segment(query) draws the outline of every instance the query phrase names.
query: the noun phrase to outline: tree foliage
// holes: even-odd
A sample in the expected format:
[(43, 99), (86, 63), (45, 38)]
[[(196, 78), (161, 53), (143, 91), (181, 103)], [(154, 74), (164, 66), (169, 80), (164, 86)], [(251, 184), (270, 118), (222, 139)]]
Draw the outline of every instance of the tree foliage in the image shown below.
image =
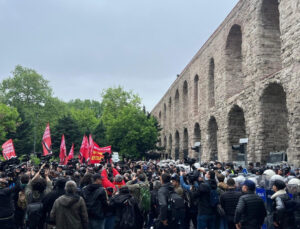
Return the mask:
[(8, 132), (15, 132), (19, 123), (20, 120), (19, 115), (16, 108), (10, 107), (4, 104), (0, 103), (0, 143), (2, 143), (7, 140), (7, 136)]

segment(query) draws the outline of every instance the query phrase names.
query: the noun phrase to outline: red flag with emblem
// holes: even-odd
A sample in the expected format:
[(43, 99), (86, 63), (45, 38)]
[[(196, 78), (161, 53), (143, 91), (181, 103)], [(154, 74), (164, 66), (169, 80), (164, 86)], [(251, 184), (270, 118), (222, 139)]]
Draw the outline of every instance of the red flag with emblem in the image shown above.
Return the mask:
[(43, 155), (45, 156), (52, 153), (51, 148), (51, 143), (52, 145), (51, 138), (50, 129), (49, 122), (46, 127), (45, 131), (43, 135), (42, 143), (43, 149)]
[(12, 159), (10, 158), (16, 157), (15, 151), (13, 143), (13, 141), (14, 140), (10, 139), (9, 140), (5, 142), (2, 146), (3, 151), (2, 151), (4, 159), (7, 160)]
[(59, 156), (60, 160), (60, 164), (65, 164), (66, 158), (67, 157), (66, 152), (65, 138), (63, 134), (62, 137), (60, 148), (60, 152)]

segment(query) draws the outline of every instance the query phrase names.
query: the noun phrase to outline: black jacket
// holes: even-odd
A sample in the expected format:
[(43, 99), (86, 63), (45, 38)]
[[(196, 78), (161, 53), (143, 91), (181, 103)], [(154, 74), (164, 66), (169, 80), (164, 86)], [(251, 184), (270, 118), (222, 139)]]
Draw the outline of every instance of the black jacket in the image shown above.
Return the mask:
[(20, 189), (20, 184), (18, 181), (15, 186), (11, 188), (0, 188), (0, 219), (3, 218), (5, 218), (13, 216), (15, 208), (14, 207), (13, 193), (18, 193)]
[(89, 185), (85, 187), (82, 191), (82, 195), (84, 199), (86, 204), (89, 217), (89, 218), (94, 219), (103, 219), (105, 215), (104, 209), (107, 208), (108, 205), (106, 192), (102, 186), (103, 185), (97, 184), (89, 184)]
[(241, 196), (238, 203), (235, 214), (234, 222), (237, 223), (241, 223), (242, 227), (242, 229), (256, 229), (261, 228), (262, 225), (267, 214), (263, 200), (258, 196), (256, 194), (252, 193), (249, 192)]
[(233, 222), (234, 220), (235, 213), (237, 204), (238, 204), (239, 199), (242, 194), (241, 192), (237, 191), (235, 190), (237, 189), (227, 189), (229, 190), (222, 194), (221, 193), (220, 199), (220, 203), (226, 214), (226, 217), (228, 221)]
[(159, 210), (159, 214), (158, 218), (161, 220), (167, 220), (168, 218), (168, 203), (169, 193), (175, 190), (171, 183), (167, 183), (165, 184), (164, 184), (159, 188), (157, 198), (158, 198)]
[(198, 215), (212, 215), (216, 214), (216, 208), (215, 208), (211, 206), (210, 197), (210, 192), (212, 188), (213, 190), (217, 189), (217, 185), (215, 180), (207, 180), (209, 181), (201, 182), (200, 183), (198, 189), (195, 190), (193, 194), (193, 198), (196, 202), (197, 200), (198, 208)]
[[(284, 194), (277, 196), (272, 202), (273, 217), (273, 221), (277, 223), (279, 225), (278, 229), (291, 229), (296, 228), (295, 225), (295, 220), (294, 209), (289, 209), (289, 207), (287, 203), (290, 199), (289, 195), (287, 194)], [(282, 206), (278, 206), (281, 202)]]

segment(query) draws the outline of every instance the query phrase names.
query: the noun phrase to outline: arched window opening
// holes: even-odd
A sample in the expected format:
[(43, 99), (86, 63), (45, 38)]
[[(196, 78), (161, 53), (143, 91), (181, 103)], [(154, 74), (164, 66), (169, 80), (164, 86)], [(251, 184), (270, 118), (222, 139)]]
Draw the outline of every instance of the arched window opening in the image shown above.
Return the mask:
[(214, 60), (212, 57), (210, 60), (209, 67), (209, 71), (208, 86), (208, 90), (209, 94), (208, 95), (209, 107), (211, 107), (215, 106), (215, 65)]
[(198, 95), (199, 97), (198, 92), (198, 90), (199, 78), (197, 74), (194, 79), (194, 101), (193, 99), (194, 103), (194, 111), (196, 115), (198, 112)]

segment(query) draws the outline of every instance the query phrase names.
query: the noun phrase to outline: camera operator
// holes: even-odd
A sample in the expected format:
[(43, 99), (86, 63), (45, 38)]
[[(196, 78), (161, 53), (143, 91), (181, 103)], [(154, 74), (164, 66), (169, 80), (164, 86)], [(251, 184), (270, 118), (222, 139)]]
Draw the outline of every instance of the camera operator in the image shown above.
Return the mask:
[(9, 179), (11, 178), (5, 177), (4, 178), (0, 178), (0, 221), (1, 229), (14, 229), (17, 227), (15, 226), (14, 213), (15, 209), (14, 208), (13, 194), (17, 194), (20, 189), (20, 184), (17, 180), (14, 184), (16, 185), (9, 186)]

